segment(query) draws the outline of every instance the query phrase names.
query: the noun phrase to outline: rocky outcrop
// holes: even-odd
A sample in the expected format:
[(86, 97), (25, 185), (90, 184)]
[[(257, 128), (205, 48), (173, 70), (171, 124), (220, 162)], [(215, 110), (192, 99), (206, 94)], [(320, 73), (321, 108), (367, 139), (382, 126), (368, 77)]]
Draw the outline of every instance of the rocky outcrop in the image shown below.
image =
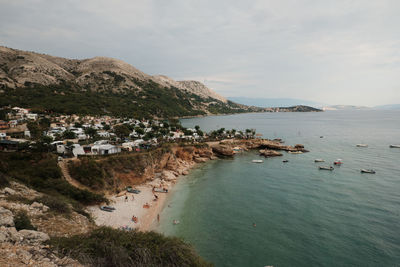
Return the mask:
[(230, 157), (234, 156), (235, 153), (234, 152), (232, 146), (225, 144), (216, 144), (211, 147), (213, 152), (218, 156), (226, 156)]
[(78, 262), (68, 257), (60, 258), (50, 250), (48, 246), (43, 243), (50, 239), (48, 234), (38, 231), (22, 229), (18, 232), (14, 226), (14, 217), (12, 211), (11, 211), (0, 206), (0, 219), (2, 223), (0, 227), (0, 266), (52, 266), (83, 266)]
[(0, 226), (13, 227), (14, 225), (14, 219), (13, 215), (11, 211), (2, 207), (0, 207)]
[(282, 153), (278, 152), (274, 150), (262, 149), (264, 150), (259, 150), (260, 155), (267, 157), (271, 157), (282, 156)]

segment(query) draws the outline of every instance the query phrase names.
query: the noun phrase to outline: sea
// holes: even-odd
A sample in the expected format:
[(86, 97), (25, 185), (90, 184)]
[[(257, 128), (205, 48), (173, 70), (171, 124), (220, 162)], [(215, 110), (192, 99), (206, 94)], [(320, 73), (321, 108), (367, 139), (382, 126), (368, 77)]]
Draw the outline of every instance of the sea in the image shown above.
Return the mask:
[[(283, 152), (283, 157), (261, 158), (256, 151), (245, 152), (232, 158), (215, 160), (198, 166), (188, 176), (182, 177), (170, 193), (155, 230), (170, 236), (177, 236), (192, 244), (201, 256), (216, 266), (367, 266), (400, 266), (400, 148), (389, 148), (389, 144), (400, 144), (400, 111), (355, 110), (351, 111), (330, 111), (315, 113), (259, 113), (182, 119), (182, 123), (186, 128), (198, 125), (205, 131), (221, 128), (241, 130), (254, 127), (265, 138), (282, 138), (287, 145), (302, 144), (311, 152), (302, 154), (290, 154)], [(332, 171), (319, 170), (318, 166), (331, 166), (336, 159), (341, 159), (343, 164)], [(360, 173), (361, 168), (375, 169), (376, 174)], [(264, 159), (262, 164), (252, 163), (252, 159)], [(314, 163), (316, 158), (325, 159), (325, 163)], [(368, 144), (368, 147), (355, 147), (358, 143)], [(173, 220), (177, 220), (180, 224), (173, 224)]]

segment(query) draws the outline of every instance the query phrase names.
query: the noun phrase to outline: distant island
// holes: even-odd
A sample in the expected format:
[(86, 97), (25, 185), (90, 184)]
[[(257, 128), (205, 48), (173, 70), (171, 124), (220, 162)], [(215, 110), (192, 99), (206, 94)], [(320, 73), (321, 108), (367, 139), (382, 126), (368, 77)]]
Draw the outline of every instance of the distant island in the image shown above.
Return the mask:
[(166, 76), (161, 75), (151, 76), (120, 60), (103, 57), (97, 57), (83, 60), (69, 59), (31, 52), (23, 51), (0, 46), (0, 106), (20, 106), (29, 108), (36, 112), (49, 112), (63, 114), (102, 115), (142, 118), (162, 118), (192, 116), (201, 116), (215, 114), (230, 114), (250, 112), (295, 112), (322, 111), (310, 107), (298, 106), (279, 108), (268, 108), (242, 104), (231, 101), (213, 91), (198, 81), (176, 81)]

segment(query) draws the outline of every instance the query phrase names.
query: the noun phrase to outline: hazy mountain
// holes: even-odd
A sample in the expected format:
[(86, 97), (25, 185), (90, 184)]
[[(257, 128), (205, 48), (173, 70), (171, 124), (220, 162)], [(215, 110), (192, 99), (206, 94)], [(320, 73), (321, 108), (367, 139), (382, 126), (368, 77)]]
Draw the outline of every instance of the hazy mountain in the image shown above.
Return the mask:
[(329, 106), (326, 106), (321, 109), (326, 110), (358, 110), (363, 110), (370, 109), (370, 107), (363, 106), (347, 105), (333, 105)]
[(301, 99), (285, 98), (261, 98), (239, 97), (228, 97), (228, 99), (234, 102), (242, 104), (251, 106), (266, 107), (286, 107), (300, 105), (304, 105), (318, 107), (323, 106), (323, 104), (314, 101), (310, 101)]
[(374, 109), (380, 109), (389, 110), (400, 109), (400, 104), (393, 104), (389, 105), (385, 105), (375, 106)]

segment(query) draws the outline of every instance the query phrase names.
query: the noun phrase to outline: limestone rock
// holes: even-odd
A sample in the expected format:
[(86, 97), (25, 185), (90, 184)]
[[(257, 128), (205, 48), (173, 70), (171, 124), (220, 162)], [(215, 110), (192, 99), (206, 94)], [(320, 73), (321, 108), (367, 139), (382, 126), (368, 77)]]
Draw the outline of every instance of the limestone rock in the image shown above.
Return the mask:
[(30, 206), (32, 209), (36, 209), (40, 210), (44, 212), (47, 212), (49, 209), (50, 208), (41, 203), (35, 202), (33, 202)]
[(271, 157), (282, 156), (282, 154), (278, 152), (277, 151), (264, 149), (265, 150), (259, 150), (260, 155), (267, 157)]
[(161, 174), (161, 176), (164, 180), (168, 181), (172, 181), (176, 180), (176, 178), (175, 174), (171, 171), (164, 170)]
[(234, 152), (231, 146), (227, 145), (219, 144), (212, 146), (212, 151), (218, 155), (223, 156), (233, 156), (234, 154)]
[(3, 188), (5, 189), (3, 190), (5, 194), (12, 195), (16, 194), (16, 191), (8, 187), (5, 187), (7, 188)]
[(45, 233), (32, 230), (27, 230), (23, 229), (25, 230), (21, 230), (17, 233), (21, 234), (21, 236), (25, 242), (32, 243), (41, 243), (46, 241), (49, 240), (49, 236)]
[(14, 226), (14, 220), (13, 213), (9, 210), (2, 207), (0, 207), (0, 226), (5, 226), (10, 227)]
[(210, 159), (203, 157), (198, 157), (193, 160), (197, 163), (204, 163), (208, 161)]

